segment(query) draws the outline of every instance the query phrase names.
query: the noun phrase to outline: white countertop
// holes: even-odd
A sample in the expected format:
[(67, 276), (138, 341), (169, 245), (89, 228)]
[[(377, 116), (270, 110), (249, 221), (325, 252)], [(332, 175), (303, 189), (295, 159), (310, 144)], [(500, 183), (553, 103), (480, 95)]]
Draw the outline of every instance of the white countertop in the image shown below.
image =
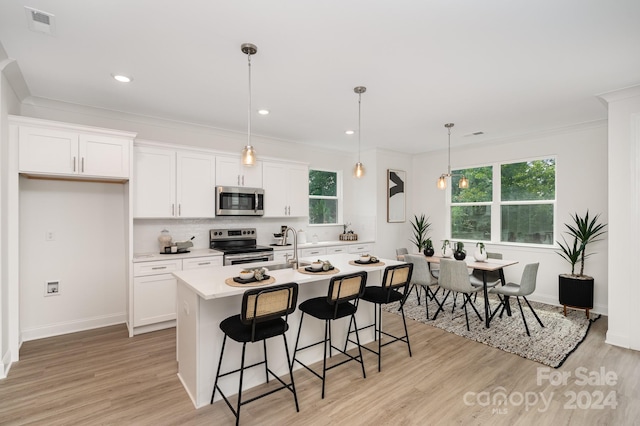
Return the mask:
[(166, 260), (181, 259), (198, 257), (211, 256), (221, 256), (224, 254), (222, 252), (214, 250), (208, 248), (200, 249), (196, 249), (190, 248), (188, 253), (182, 253), (162, 254), (158, 252), (146, 253), (138, 253), (134, 254), (133, 259), (133, 263), (153, 261)]
[[(181, 259), (208, 256), (221, 256), (224, 254), (219, 251), (206, 248), (195, 249), (191, 248), (189, 253), (162, 254), (158, 252), (142, 253), (136, 253), (133, 257), (133, 263), (175, 259)], [(318, 247), (341, 246), (346, 245), (369, 244), (375, 243), (371, 240), (353, 241), (346, 241), (334, 240), (332, 241), (324, 241), (316, 243), (312, 243), (298, 244), (298, 250), (302, 249)], [(282, 246), (268, 245), (276, 251), (289, 250), (293, 250), (293, 245)]]
[[(233, 287), (225, 284), (225, 280), (238, 275), (241, 270), (246, 268), (246, 265), (231, 265), (213, 268), (188, 270), (173, 272), (173, 275), (204, 299), (213, 299), (227, 297), (244, 293), (247, 289), (256, 287)], [(360, 266), (350, 265), (349, 261), (359, 259), (357, 254), (333, 254), (324, 256), (322, 260), (329, 260), (335, 268), (339, 269), (339, 275), (362, 271), (377, 271), (382, 270), (387, 266), (405, 263), (396, 260), (386, 259), (380, 259), (385, 265), (369, 266)], [(317, 275), (303, 274), (292, 268), (269, 271), (269, 275), (275, 278), (275, 284), (294, 282), (299, 284), (308, 283), (330, 279), (333, 275)], [(271, 265), (283, 263), (281, 262), (272, 262), (252, 263), (250, 267), (255, 268), (263, 266), (267, 268)], [(299, 260), (313, 262), (317, 259), (308, 257)]]

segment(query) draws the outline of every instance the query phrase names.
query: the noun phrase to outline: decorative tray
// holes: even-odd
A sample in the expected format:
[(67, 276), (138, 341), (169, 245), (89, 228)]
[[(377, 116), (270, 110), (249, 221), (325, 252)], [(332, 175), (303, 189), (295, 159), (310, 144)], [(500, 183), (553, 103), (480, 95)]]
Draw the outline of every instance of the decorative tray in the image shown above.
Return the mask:
[(309, 266), (308, 266), (304, 268), (305, 271), (313, 273), (320, 273), (334, 270), (335, 268), (336, 267), (332, 266), (327, 270), (326, 271), (322, 269), (318, 270), (315, 270), (313, 269)]
[(184, 251), (170, 252), (160, 252), (160, 254), (172, 255), (181, 254), (189, 253), (191, 251), (187, 250), (182, 250)]
[(262, 280), (258, 280), (254, 277), (247, 279), (243, 279), (239, 277), (233, 277), (233, 281), (237, 283), (244, 284), (256, 283), (257, 282), (268, 280), (271, 277), (268, 275), (263, 275), (263, 279)]
[(365, 262), (361, 261), (359, 259), (354, 261), (355, 263), (363, 265), (376, 264), (380, 262), (379, 260), (373, 261), (370, 260)]

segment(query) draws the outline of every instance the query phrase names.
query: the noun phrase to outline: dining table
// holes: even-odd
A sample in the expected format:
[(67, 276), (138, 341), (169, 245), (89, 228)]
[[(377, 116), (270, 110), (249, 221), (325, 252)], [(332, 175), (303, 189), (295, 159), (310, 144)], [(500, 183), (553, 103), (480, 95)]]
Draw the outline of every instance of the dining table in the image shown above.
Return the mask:
[[(489, 329), (490, 323), (490, 309), (488, 297), (487, 278), (487, 272), (491, 272), (498, 271), (503, 286), (506, 284), (503, 268), (519, 263), (515, 260), (495, 259), (490, 258), (483, 261), (477, 261), (473, 258), (467, 258), (461, 261), (465, 261), (469, 269), (470, 268), (482, 271), (483, 281), (484, 308), (485, 314), (485, 327)], [(424, 256), (429, 264), (439, 264), (443, 257), (439, 256)], [(444, 258), (447, 259), (454, 259), (452, 258)]]

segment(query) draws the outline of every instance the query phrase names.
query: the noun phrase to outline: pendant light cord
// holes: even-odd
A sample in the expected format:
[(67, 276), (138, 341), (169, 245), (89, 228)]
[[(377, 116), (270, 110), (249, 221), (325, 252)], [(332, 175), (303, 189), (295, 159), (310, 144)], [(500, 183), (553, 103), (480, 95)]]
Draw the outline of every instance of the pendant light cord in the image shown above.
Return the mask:
[(448, 127), (448, 176), (451, 176), (451, 172), (450, 157), (450, 143), (451, 127)]
[(251, 77), (251, 53), (248, 53), (248, 89), (248, 140), (247, 145), (251, 147), (251, 120), (252, 100)]
[(358, 111), (358, 161), (360, 164), (361, 142), (361, 93), (359, 93), (359, 97), (358, 104), (359, 104)]

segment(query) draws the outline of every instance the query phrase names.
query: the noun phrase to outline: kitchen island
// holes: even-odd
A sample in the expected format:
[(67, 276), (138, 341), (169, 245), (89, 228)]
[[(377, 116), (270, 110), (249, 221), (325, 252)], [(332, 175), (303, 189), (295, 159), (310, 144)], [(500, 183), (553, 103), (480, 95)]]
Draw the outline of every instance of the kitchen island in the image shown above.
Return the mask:
[[(228, 286), (224, 280), (238, 275), (241, 270), (248, 267), (255, 268), (263, 266), (267, 268), (277, 262), (265, 262), (246, 265), (233, 265), (201, 270), (178, 271), (173, 273), (178, 280), (177, 293), (177, 348), (178, 376), (197, 409), (209, 404), (224, 334), (219, 327), (221, 321), (240, 312), (242, 296), (247, 288)], [(312, 297), (326, 296), (330, 277), (364, 270), (368, 272), (367, 285), (380, 285), (384, 267), (404, 263), (395, 260), (381, 259), (382, 264), (361, 266), (349, 264), (359, 257), (353, 254), (334, 254), (322, 256), (322, 260), (328, 260), (340, 271), (335, 275), (305, 274), (290, 268), (269, 271), (269, 275), (275, 278), (273, 285), (294, 282), (299, 284), (298, 304)], [(267, 343), (270, 368), (280, 376), (289, 372), (281, 339), (270, 339)], [(301, 345), (319, 340), (323, 336), (324, 325), (322, 321), (305, 321), (304, 332), (301, 337)], [(245, 372), (243, 389), (248, 389), (265, 382), (264, 369), (255, 368)], [(292, 351), (300, 322), (300, 313), (297, 309), (289, 318), (289, 329), (286, 336)], [(363, 302), (359, 306), (357, 317), (360, 326), (373, 323), (373, 305)], [(348, 324), (348, 317), (334, 322), (331, 335), (337, 343), (345, 340)], [(237, 393), (238, 377), (231, 375), (220, 380), (220, 385), (228, 396)], [(248, 346), (246, 364), (259, 362), (263, 358), (262, 344)], [(226, 351), (237, 351), (237, 357), (225, 356), (224, 369), (238, 368), (231, 360), (240, 358), (241, 345), (229, 340)], [(322, 349), (320, 345), (317, 349), (305, 351), (303, 361), (309, 364), (322, 359)], [(372, 341), (374, 337), (372, 328), (368, 330), (359, 336), (362, 343)], [(309, 262), (317, 260), (316, 258), (301, 258), (301, 262)]]

